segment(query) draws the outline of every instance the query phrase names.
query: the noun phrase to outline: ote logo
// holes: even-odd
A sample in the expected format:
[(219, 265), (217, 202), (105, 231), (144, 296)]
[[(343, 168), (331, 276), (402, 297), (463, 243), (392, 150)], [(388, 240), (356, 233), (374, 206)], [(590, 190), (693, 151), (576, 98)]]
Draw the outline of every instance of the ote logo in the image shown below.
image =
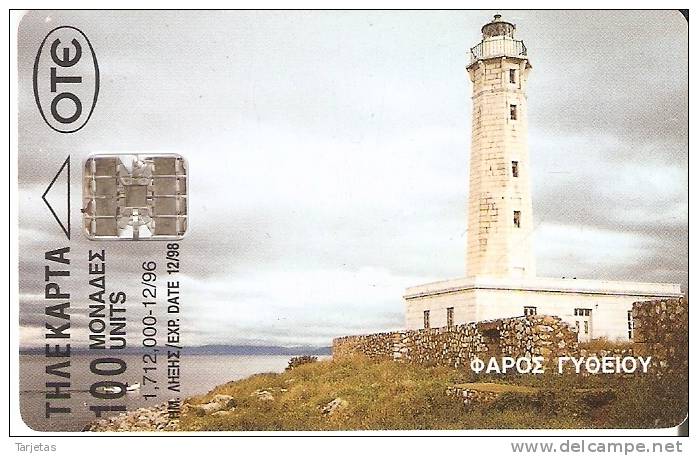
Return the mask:
[(61, 26), (50, 31), (42, 42), (36, 56), (33, 72), (33, 86), (36, 103), (45, 122), (54, 130), (61, 133), (72, 133), (81, 129), (88, 121), (95, 107), (99, 91), (99, 70), (97, 60), (91, 44), (83, 32), (72, 26)]

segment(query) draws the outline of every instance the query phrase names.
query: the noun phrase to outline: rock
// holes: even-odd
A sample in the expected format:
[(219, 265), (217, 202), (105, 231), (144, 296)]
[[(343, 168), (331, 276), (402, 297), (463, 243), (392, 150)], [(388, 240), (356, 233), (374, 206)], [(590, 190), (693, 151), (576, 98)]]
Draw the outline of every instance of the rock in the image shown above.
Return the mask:
[(343, 399), (338, 397), (326, 404), (322, 409), (322, 413), (326, 415), (332, 415), (340, 411), (348, 406), (348, 402)]
[(251, 396), (256, 396), (258, 400), (263, 401), (274, 401), (275, 399), (271, 392), (266, 390), (260, 390), (262, 389), (258, 390), (255, 390), (252, 394), (251, 392)]
[(210, 402), (223, 403), (225, 409), (230, 409), (236, 406), (237, 405), (233, 397), (229, 395), (220, 394), (216, 394), (212, 399)]
[(209, 402), (203, 404), (193, 405), (188, 405), (186, 408), (187, 411), (191, 411), (198, 416), (202, 416), (212, 414), (216, 412), (233, 409), (237, 404), (232, 396), (220, 394), (215, 394)]
[(223, 417), (228, 416), (231, 412), (233, 410), (221, 410), (212, 413), (211, 416), (216, 417)]
[(225, 409), (223, 402), (211, 402), (209, 403), (201, 404), (192, 406), (191, 409), (196, 416), (203, 416)]
[(120, 432), (131, 431), (154, 431), (158, 430), (173, 431), (178, 430), (179, 425), (178, 420), (171, 420), (168, 414), (166, 403), (150, 408), (140, 408), (134, 411), (128, 412), (93, 422), (84, 429), (87, 431), (116, 431)]

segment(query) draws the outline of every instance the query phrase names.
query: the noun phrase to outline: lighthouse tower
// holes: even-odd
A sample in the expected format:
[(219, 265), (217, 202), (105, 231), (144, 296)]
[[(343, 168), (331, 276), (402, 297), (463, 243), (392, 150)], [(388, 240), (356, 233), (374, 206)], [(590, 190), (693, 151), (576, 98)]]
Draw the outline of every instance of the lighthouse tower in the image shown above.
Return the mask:
[(644, 300), (682, 297), (679, 284), (646, 283), (536, 276), (533, 246), (533, 227), (527, 130), (528, 121), (526, 89), (531, 67), (524, 44), (514, 36), (515, 26), (495, 15), (493, 20), (482, 27), (482, 39), (470, 52), (470, 61), (467, 68), (472, 84), (472, 139), (470, 161), (467, 250), (467, 276), (408, 287), (403, 296), (406, 304), (406, 328), (411, 329), (451, 327), (471, 322), (538, 315), (557, 315), (576, 329), (580, 342), (603, 336), (612, 340), (633, 340), (633, 303)]
[(472, 84), (472, 138), (470, 162), (470, 182), (468, 211), (467, 258), (467, 276), (515, 277), (535, 277), (535, 263), (532, 241), (533, 227), (527, 130), (528, 124), (526, 86), (531, 67), (523, 41), (514, 39), (515, 25), (502, 20), (500, 15), (495, 15), (493, 21), (482, 26), (482, 41), (470, 50), (470, 63), (467, 68)]

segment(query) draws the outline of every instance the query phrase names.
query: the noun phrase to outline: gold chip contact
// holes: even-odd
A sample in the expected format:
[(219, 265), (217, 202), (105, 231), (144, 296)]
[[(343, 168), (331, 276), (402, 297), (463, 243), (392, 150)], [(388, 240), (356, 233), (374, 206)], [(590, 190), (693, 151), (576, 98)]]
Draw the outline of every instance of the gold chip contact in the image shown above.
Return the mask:
[(101, 239), (140, 240), (146, 239), (157, 240), (180, 239), (186, 232), (188, 219), (187, 164), (181, 156), (176, 154), (128, 154), (126, 155), (93, 155), (86, 160), (83, 170), (83, 224), (87, 237), (94, 240)]

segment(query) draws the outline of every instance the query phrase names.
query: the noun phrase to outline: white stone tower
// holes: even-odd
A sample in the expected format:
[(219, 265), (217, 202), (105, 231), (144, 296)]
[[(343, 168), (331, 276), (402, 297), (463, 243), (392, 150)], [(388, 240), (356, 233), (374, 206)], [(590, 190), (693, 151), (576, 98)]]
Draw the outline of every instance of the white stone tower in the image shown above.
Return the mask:
[(470, 164), (470, 187), (468, 211), (467, 258), (467, 276), (515, 277), (535, 277), (535, 260), (533, 250), (533, 226), (527, 138), (527, 107), (526, 84), (531, 67), (523, 41), (514, 39), (515, 24), (501, 20), (501, 15), (495, 15), (494, 20), (482, 27), (482, 41), (471, 49), (471, 61), (467, 68), (472, 84), (472, 138)]
[(632, 317), (633, 302), (645, 300), (681, 297), (680, 284), (665, 284), (536, 277), (533, 250), (533, 230), (527, 131), (526, 85), (531, 68), (524, 43), (514, 38), (515, 26), (496, 15), (493, 21), (483, 26), (481, 42), (471, 49), (471, 60), (467, 69), (473, 84), (472, 101), (473, 107), (467, 257), (467, 276), (409, 287), (403, 296), (406, 304), (406, 328), (411, 329), (449, 327), (470, 322), (535, 315), (555, 315), (577, 328), (580, 342), (603, 336), (612, 340), (632, 340), (634, 328)]

